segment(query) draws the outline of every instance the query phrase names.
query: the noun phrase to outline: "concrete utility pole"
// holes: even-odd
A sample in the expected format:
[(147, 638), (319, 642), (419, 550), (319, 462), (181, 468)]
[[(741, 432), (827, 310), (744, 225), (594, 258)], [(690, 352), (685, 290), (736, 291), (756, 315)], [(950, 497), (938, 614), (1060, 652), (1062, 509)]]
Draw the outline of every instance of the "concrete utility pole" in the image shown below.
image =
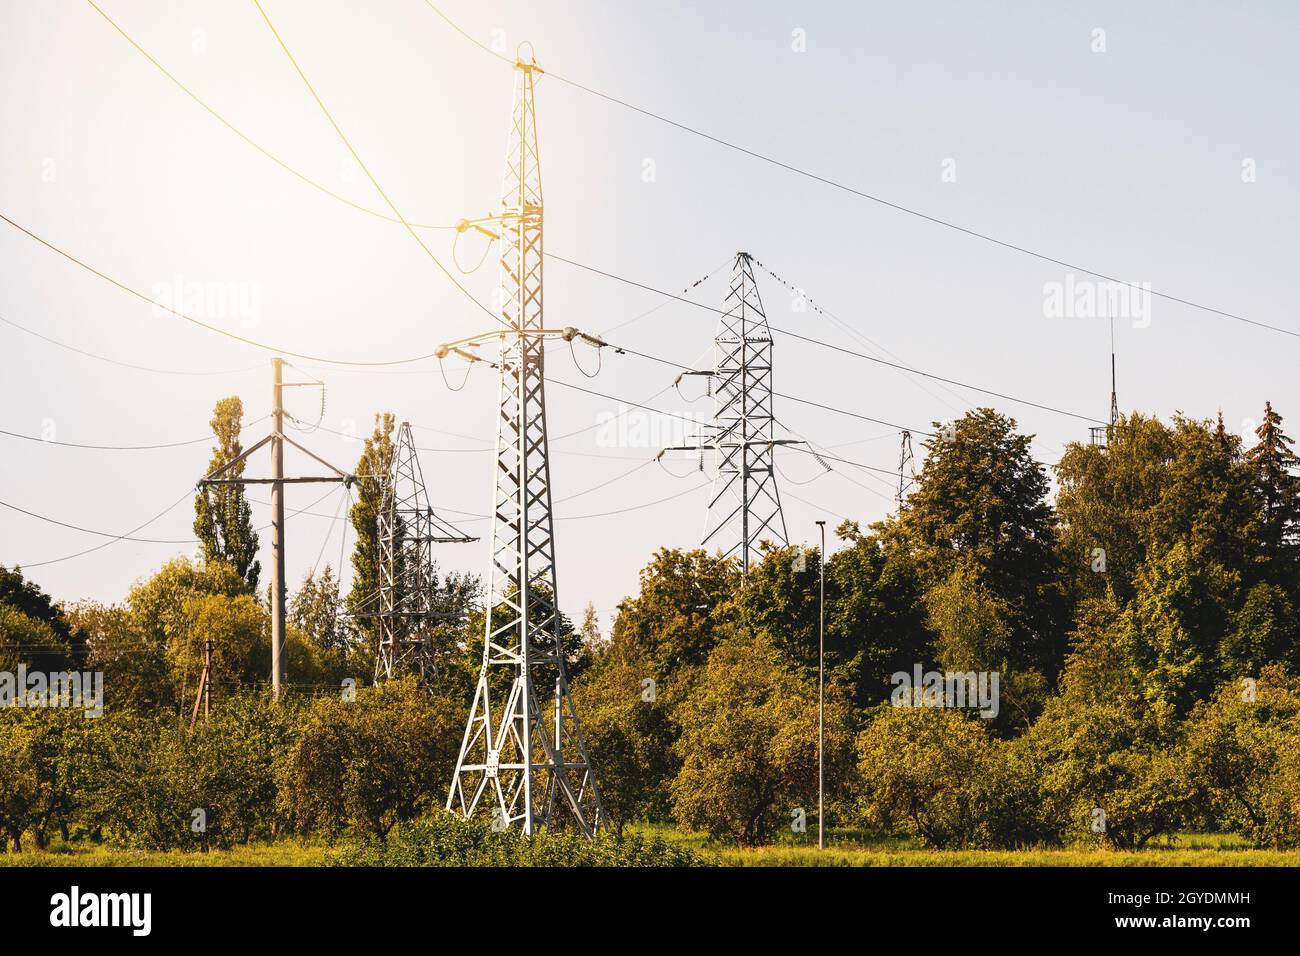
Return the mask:
[(285, 561), (284, 544), (283, 433), (283, 359), (277, 357), (272, 360), (273, 378), (271, 451), (273, 482), (271, 488), (272, 536), (271, 622), (272, 628), (271, 667), (272, 698), (279, 700), (285, 672), (283, 658), (286, 639), (285, 621), (286, 617)]
[[(287, 364), (281, 357), (272, 358), (273, 383), (272, 406), (272, 432), (248, 449), (201, 480), (197, 485), (201, 490), (208, 486), (266, 484), (271, 486), (272, 530), (271, 597), (271, 682), (273, 699), (280, 699), (285, 674), (284, 663), (286, 608), (285, 559), (284, 484), (289, 483), (341, 482), (349, 489), (356, 477), (334, 467), (283, 433), (284, 420), (283, 389), (287, 387), (325, 387), (318, 381), (284, 383), (283, 366)], [(333, 473), (327, 476), (284, 477), (284, 443), (290, 444)], [(255, 452), (269, 444), (271, 453), (272, 478), (224, 477), (238, 468)]]
[(817, 520), (821, 541), (819, 557), (819, 657), (818, 680), (818, 849), (824, 849), (824, 660), (824, 625), (825, 621), (824, 606), (825, 562), (825, 520)]

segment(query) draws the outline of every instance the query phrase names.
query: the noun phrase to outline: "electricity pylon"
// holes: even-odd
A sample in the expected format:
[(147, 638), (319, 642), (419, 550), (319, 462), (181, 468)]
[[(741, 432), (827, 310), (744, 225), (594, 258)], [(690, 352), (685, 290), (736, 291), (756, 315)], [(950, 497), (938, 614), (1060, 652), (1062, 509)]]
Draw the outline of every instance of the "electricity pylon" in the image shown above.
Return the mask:
[(406, 671), (428, 676), (433, 667), (432, 628), (440, 621), (456, 617), (455, 613), (436, 608), (437, 575), (431, 545), (438, 543), (464, 543), (478, 540), (461, 532), (432, 511), (409, 422), (400, 423), (389, 475), (385, 481), (377, 525), (381, 564), (377, 612), (358, 616), (378, 616), (380, 634), (374, 680), (389, 679)]
[[(495, 338), (499, 341), (499, 403), (491, 557), (482, 664), (446, 807), (469, 818), (481, 808), (492, 815), (494, 828), (518, 825), (529, 836), (539, 827), (571, 824), (590, 837), (604, 824), (600, 797), (567, 682), (558, 605), (545, 408), (544, 341), (551, 336), (604, 344), (574, 329), (545, 330), (542, 319), (543, 204), (534, 98), (534, 82), (541, 69), (531, 60), (517, 59), (512, 131), (509, 140), (500, 214), (460, 225), (475, 228), (498, 240), (502, 329), (439, 347), (439, 358), (453, 352), (471, 361), (481, 361), (469, 350)], [(543, 710), (538, 685), (549, 697), (553, 685), (553, 705)]]
[(900, 513), (903, 509), (907, 492), (912, 488), (915, 482), (915, 473), (913, 449), (910, 431), (904, 429), (901, 433), (900, 453), (896, 499), (897, 508)]
[(753, 260), (747, 252), (736, 253), (732, 278), (715, 339), (715, 369), (685, 372), (681, 377), (696, 375), (707, 377), (715, 402), (714, 416), (707, 433), (696, 444), (669, 447), (660, 451), (715, 451), (718, 469), (707, 513), (712, 517), (700, 545), (719, 544), (726, 556), (739, 555), (743, 572), (747, 575), (763, 538), (774, 539), (777, 545), (786, 546), (788, 539), (774, 469), (774, 446), (800, 442), (775, 437), (772, 395), (772, 339), (753, 272)]

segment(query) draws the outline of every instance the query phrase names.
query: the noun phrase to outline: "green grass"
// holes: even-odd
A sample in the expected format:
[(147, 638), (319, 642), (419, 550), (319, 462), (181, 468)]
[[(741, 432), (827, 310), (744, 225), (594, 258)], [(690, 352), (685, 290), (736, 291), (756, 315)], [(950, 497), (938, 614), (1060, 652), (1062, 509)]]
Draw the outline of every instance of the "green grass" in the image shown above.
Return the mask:
[[(838, 831), (829, 832), (825, 851), (816, 850), (815, 833), (800, 841), (791, 838), (766, 847), (750, 849), (714, 844), (701, 834), (684, 833), (672, 827), (646, 825), (635, 829), (716, 857), (728, 866), (1269, 866), (1300, 866), (1300, 851), (1255, 850), (1235, 835), (1183, 834), (1141, 851), (1127, 852), (1091, 848), (1031, 849), (1016, 851), (928, 850), (903, 839), (870, 838), (854, 832)], [(293, 840), (281, 841), (206, 853), (130, 851), (83, 844), (55, 847), (47, 851), (26, 850), (18, 854), (0, 853), (0, 866), (247, 866), (268, 867), (317, 866), (325, 864), (337, 851), (322, 843)]]
[(1300, 851), (1255, 850), (1235, 834), (1181, 834), (1155, 846), (1130, 852), (1085, 847), (1029, 849), (1014, 851), (982, 850), (930, 850), (904, 839), (870, 838), (854, 832), (833, 831), (827, 834), (827, 849), (818, 851), (815, 832), (802, 839), (790, 838), (769, 846), (748, 849), (711, 843), (702, 834), (687, 834), (667, 826), (645, 827), (668, 841), (683, 843), (701, 851), (716, 853), (725, 866), (1113, 866), (1300, 866)]
[(284, 840), (273, 843), (256, 843), (227, 850), (216, 850), (205, 853), (178, 851), (135, 851), (83, 844), (55, 847), (45, 851), (25, 849), (20, 853), (0, 853), (0, 866), (87, 867), (175, 866), (182, 867), (282, 867), (323, 865), (332, 851), (328, 846), (291, 840)]

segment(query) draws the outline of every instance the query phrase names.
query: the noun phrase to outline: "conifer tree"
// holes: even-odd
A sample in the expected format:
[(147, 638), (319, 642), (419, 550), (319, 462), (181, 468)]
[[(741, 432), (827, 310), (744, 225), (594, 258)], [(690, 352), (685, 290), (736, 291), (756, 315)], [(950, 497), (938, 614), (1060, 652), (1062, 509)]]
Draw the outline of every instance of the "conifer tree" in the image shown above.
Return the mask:
[(1295, 544), (1300, 525), (1300, 481), (1294, 471), (1300, 464), (1300, 459), (1292, 448), (1294, 440), (1282, 431), (1282, 418), (1267, 401), (1263, 421), (1255, 430), (1259, 442), (1247, 451), (1246, 458), (1254, 469), (1262, 505), (1262, 536), (1266, 561), (1273, 562), (1285, 555), (1289, 547)]

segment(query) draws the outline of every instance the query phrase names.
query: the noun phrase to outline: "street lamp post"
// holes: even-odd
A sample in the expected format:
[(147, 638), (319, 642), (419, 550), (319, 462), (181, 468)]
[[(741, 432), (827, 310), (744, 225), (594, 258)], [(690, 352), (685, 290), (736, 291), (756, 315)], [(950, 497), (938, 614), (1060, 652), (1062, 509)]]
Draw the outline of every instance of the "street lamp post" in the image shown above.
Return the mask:
[(821, 541), (819, 556), (819, 656), (818, 679), (818, 849), (824, 849), (824, 655), (824, 636), (825, 534), (825, 520), (817, 520)]

